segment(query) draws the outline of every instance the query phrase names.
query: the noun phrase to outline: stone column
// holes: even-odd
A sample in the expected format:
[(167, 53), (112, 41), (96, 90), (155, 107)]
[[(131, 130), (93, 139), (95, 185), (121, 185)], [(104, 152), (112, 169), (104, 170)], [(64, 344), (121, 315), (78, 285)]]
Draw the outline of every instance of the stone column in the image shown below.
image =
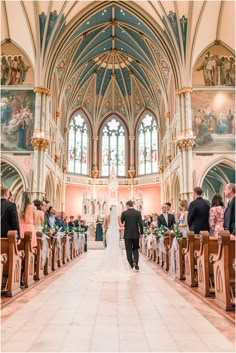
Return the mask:
[(98, 136), (93, 136), (92, 138), (93, 144), (92, 149), (93, 147), (92, 154), (92, 169), (91, 174), (92, 178), (97, 178), (99, 174), (98, 165), (97, 166), (98, 155), (97, 157), (98, 150), (97, 146), (98, 142)]
[(34, 148), (33, 169), (33, 178), (32, 193), (32, 197), (41, 199), (45, 194), (45, 168), (46, 164), (45, 159), (45, 153), (49, 145), (48, 133), (49, 132), (45, 130), (46, 126), (46, 120), (49, 118), (46, 113), (47, 111), (47, 97), (51, 94), (49, 89), (40, 86), (33, 88), (36, 94), (35, 117), (35, 122), (33, 135), (32, 140), (32, 144)]
[(135, 168), (134, 153), (134, 148), (135, 136), (129, 136), (130, 153), (130, 163), (129, 170), (132, 171), (134, 170), (135, 172)]
[(41, 137), (33, 137), (32, 140), (32, 144), (34, 148), (33, 170), (33, 178), (32, 193), (32, 197), (33, 199), (37, 198), (42, 199), (45, 194), (45, 153), (49, 145), (49, 141), (47, 138)]
[(178, 149), (180, 153), (180, 191), (181, 197), (190, 201), (192, 197), (193, 187), (193, 178), (192, 174), (193, 170), (192, 165), (192, 149), (195, 143), (195, 140), (193, 136), (192, 126), (191, 107), (191, 97), (192, 87), (184, 87), (176, 91), (177, 101), (179, 105), (180, 114), (180, 129), (178, 132), (176, 144)]

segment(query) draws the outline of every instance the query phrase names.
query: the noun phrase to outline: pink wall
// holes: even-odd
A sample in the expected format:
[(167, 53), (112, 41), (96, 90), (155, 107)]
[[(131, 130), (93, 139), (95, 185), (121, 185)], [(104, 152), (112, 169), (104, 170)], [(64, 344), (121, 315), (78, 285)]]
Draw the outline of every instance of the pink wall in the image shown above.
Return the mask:
[(143, 205), (144, 203), (143, 211), (143, 215), (146, 214), (156, 213), (160, 214), (161, 208), (161, 192), (160, 185), (154, 185), (150, 186), (142, 186), (134, 188), (134, 193), (141, 191), (143, 196)]
[(82, 213), (83, 192), (92, 190), (88, 187), (75, 185), (66, 185), (66, 190), (65, 209), (66, 214), (69, 218), (72, 214), (77, 219), (77, 215)]
[[(68, 216), (73, 215), (77, 218), (77, 215), (82, 213), (83, 192), (87, 191), (89, 194), (93, 195), (92, 187), (85, 186), (71, 185), (66, 185), (66, 194), (65, 211)], [(138, 192), (142, 192), (144, 206), (143, 210), (143, 214), (150, 214), (154, 212), (160, 213), (161, 200), (161, 196), (160, 185), (134, 187), (134, 195), (138, 195)], [(120, 186), (118, 196), (119, 199), (128, 200), (130, 199), (130, 186)], [(102, 186), (98, 186), (96, 191), (98, 196), (108, 197), (107, 187)]]

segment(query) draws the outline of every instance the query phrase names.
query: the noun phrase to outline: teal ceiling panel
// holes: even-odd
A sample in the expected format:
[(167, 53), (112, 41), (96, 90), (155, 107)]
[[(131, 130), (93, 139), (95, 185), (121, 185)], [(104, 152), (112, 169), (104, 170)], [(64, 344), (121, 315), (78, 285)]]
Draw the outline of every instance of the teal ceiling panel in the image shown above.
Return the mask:
[(138, 47), (139, 45), (141, 49), (142, 47), (143, 55), (147, 55), (148, 59), (150, 60), (153, 65), (155, 65), (155, 61), (151, 52), (149, 48), (145, 42), (141, 37), (140, 34), (131, 29), (127, 27), (126, 27), (124, 33), (122, 31), (120, 28), (116, 28), (117, 32), (118, 32), (117, 36), (119, 36), (121, 32), (121, 37), (122, 39), (122, 34), (124, 34), (126, 31), (129, 35), (129, 38), (131, 38), (131, 40), (136, 42)]
[(101, 94), (103, 96), (104, 96), (107, 88), (109, 84), (111, 78), (112, 70), (110, 69), (111, 70), (107, 70), (105, 75), (102, 87)]
[(106, 42), (102, 43), (96, 47), (91, 50), (88, 54), (83, 57), (80, 63), (81, 64), (85, 63), (85, 62), (98, 56), (103, 53), (108, 52), (112, 49), (112, 44), (111, 40), (107, 40)]
[(87, 31), (93, 27), (95, 27), (103, 23), (107, 23), (111, 21), (112, 19), (112, 7), (110, 6), (105, 9), (101, 10), (93, 15), (89, 18), (88, 18), (79, 26), (75, 32), (71, 35), (70, 40), (72, 40), (79, 35)]
[(142, 32), (144, 33), (151, 38), (156, 42), (157, 42), (157, 40), (150, 29), (139, 19), (128, 11), (118, 6), (115, 9), (115, 19), (120, 22), (129, 24), (130, 25), (140, 32)]

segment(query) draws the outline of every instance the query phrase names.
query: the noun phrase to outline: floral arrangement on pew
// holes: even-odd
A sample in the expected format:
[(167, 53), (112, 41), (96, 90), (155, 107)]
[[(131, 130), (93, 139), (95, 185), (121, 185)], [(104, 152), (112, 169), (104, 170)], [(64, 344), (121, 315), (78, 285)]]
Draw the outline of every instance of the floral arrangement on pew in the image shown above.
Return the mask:
[(172, 228), (172, 232), (174, 233), (175, 237), (178, 241), (182, 241), (183, 240), (183, 236), (181, 232), (178, 224), (174, 224)]
[(169, 230), (166, 226), (162, 225), (158, 228), (157, 229), (157, 236), (161, 236), (164, 237), (164, 236), (167, 230), (168, 231)]

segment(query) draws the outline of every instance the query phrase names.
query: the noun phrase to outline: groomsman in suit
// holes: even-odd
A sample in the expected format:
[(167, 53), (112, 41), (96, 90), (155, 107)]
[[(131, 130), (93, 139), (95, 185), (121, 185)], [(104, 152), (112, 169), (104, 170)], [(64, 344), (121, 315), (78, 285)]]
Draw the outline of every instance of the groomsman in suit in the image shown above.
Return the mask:
[(208, 202), (202, 198), (203, 190), (199, 187), (195, 187), (194, 190), (194, 201), (193, 201), (189, 204), (188, 215), (188, 221), (189, 229), (190, 231), (194, 231), (195, 234), (199, 234), (201, 230), (202, 231), (209, 231), (209, 211), (210, 207)]
[(224, 193), (227, 199), (229, 199), (229, 201), (226, 209), (224, 215), (224, 229), (230, 231), (230, 234), (235, 235), (235, 184), (230, 183), (232, 184), (227, 184), (224, 189)]
[(9, 191), (7, 187), (3, 186), (1, 186), (1, 236), (2, 238), (6, 238), (9, 230), (16, 230), (17, 232), (17, 238), (20, 239), (20, 232), (18, 216), (17, 212), (16, 205), (15, 203), (8, 200), (9, 196)]
[(158, 218), (158, 227), (160, 227), (162, 225), (168, 228), (169, 230), (175, 223), (175, 218), (173, 214), (167, 212), (167, 207), (165, 203), (161, 205), (161, 208), (162, 212)]
[(139, 269), (138, 263), (139, 259), (139, 239), (140, 235), (143, 235), (143, 225), (141, 213), (140, 211), (134, 209), (132, 200), (126, 202), (127, 210), (122, 212), (121, 217), (121, 223), (124, 223), (125, 230), (124, 231), (124, 236), (125, 244), (127, 259), (131, 267), (138, 271)]

